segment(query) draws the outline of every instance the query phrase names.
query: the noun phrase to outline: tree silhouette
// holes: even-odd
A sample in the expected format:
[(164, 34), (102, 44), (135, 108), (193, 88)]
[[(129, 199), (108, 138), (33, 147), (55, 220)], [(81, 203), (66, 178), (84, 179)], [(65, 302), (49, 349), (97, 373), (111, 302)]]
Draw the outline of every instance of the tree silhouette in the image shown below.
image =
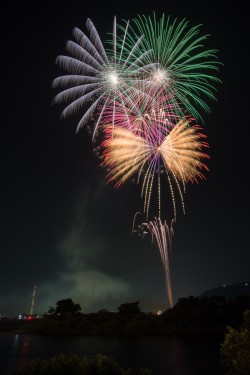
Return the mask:
[(118, 311), (121, 313), (139, 313), (140, 311), (139, 304), (138, 300), (137, 302), (127, 303), (122, 304), (118, 307)]
[(50, 307), (48, 314), (54, 313), (54, 315), (59, 315), (63, 317), (67, 317), (72, 316), (78, 314), (81, 310), (81, 308), (79, 304), (75, 304), (70, 297), (69, 299), (65, 299), (57, 301), (56, 306), (56, 308), (54, 309)]

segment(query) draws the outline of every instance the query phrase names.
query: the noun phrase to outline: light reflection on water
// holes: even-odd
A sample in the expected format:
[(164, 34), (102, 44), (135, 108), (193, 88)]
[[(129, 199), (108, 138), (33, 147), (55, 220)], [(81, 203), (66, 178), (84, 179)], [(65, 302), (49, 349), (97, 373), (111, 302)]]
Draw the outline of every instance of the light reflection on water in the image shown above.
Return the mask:
[[(23, 335), (21, 338), (19, 334), (15, 334), (14, 343), (13, 348), (14, 346), (14, 352), (17, 358), (16, 369), (18, 371), (19, 371), (24, 368), (28, 364), (29, 360), (30, 352), (30, 336), (28, 335)], [(19, 352), (20, 350), (20, 354), (19, 356)]]
[(186, 363), (185, 355), (185, 351), (183, 350), (183, 346), (181, 342), (177, 339), (173, 338), (170, 343), (169, 351), (167, 355), (168, 361), (168, 363), (169, 375), (181, 375), (185, 374), (185, 361)]
[(32, 335), (25, 335), (6, 333), (0, 333), (0, 375), (10, 375), (15, 371), (20, 370), (26, 366), (30, 360), (37, 358), (47, 358), (61, 352), (68, 354), (72, 353), (92, 357), (98, 353), (106, 355), (112, 355), (119, 365), (125, 368), (146, 367), (153, 369), (155, 375), (222, 375), (219, 364), (219, 342), (214, 340), (196, 339), (183, 339), (171, 337), (157, 336), (138, 336), (134, 337), (98, 336), (60, 337)]

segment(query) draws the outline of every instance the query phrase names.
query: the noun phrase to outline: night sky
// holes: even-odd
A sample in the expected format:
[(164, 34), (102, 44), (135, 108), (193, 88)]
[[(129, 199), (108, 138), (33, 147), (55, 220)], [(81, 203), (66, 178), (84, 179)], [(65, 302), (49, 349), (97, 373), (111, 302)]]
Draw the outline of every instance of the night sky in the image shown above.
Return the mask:
[[(75, 303), (80, 303), (83, 312), (91, 312), (103, 308), (116, 310), (121, 303), (139, 301), (143, 311), (166, 309), (167, 301), (163, 269), (157, 248), (151, 244), (150, 238), (140, 239), (131, 233), (134, 214), (142, 208), (138, 186), (130, 182), (117, 190), (106, 184), (105, 172), (94, 154), (90, 136), (85, 128), (76, 134), (77, 116), (60, 120), (61, 107), (51, 105), (56, 92), (51, 86), (53, 79), (64, 73), (55, 63), (56, 56), (65, 53), (66, 40), (72, 39), (72, 28), (77, 27), (86, 33), (85, 22), (90, 17), (103, 39), (112, 30), (114, 14), (119, 20), (132, 18), (139, 14), (165, 13), (179, 19), (188, 18), (190, 26), (202, 24), (202, 34), (211, 33), (207, 46), (219, 50), (219, 59), (224, 65), (217, 76), (224, 82), (217, 86), (217, 102), (209, 101), (212, 113), (204, 115), (204, 129), (210, 145), (208, 166), (210, 170), (198, 185), (188, 184), (185, 198), (186, 214), (178, 210), (170, 264), (174, 300), (191, 295), (197, 296), (204, 291), (224, 284), (228, 285), (250, 279), (249, 222), (249, 115), (249, 60), (247, 56), (249, 40), (249, 21), (242, 2), (236, 2), (232, 8), (225, 2), (193, 2), (167, 1), (103, 2), (101, 7), (97, 2), (73, 1), (64, 6), (62, 2), (46, 5), (42, 2), (12, 4), (2, 10), (1, 50), (3, 66), (1, 72), (1, 176), (0, 215), (1, 219), (0, 256), (0, 313), (16, 314), (30, 311), (33, 286), (37, 287), (34, 313), (42, 314), (61, 299), (72, 298)], [(171, 201), (165, 210), (171, 210)]]

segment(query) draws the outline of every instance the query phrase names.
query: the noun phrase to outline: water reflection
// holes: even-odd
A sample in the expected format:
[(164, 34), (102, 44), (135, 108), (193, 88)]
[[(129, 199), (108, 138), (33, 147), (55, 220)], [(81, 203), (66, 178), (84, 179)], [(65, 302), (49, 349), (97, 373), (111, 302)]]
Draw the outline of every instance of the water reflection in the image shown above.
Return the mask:
[(19, 371), (24, 368), (28, 364), (29, 360), (30, 344), (30, 336), (26, 335), (20, 338), (20, 356), (18, 360), (17, 367), (17, 371)]
[(28, 364), (30, 355), (30, 341), (31, 339), (29, 335), (25, 335), (15, 334), (12, 341), (12, 345), (10, 351), (10, 356), (15, 364), (15, 371), (19, 371), (24, 368)]
[(160, 336), (113, 337), (101, 336), (60, 337), (4, 333), (0, 333), (0, 360), (1, 366), (0, 371), (1, 375), (9, 375), (24, 368), (30, 360), (41, 358), (47, 358), (61, 352), (67, 354), (72, 353), (92, 357), (99, 353), (107, 355), (112, 355), (121, 367), (128, 368), (148, 367), (152, 369), (155, 375), (217, 375), (221, 374), (219, 362), (219, 343), (214, 340), (202, 340), (198, 338), (194, 340)]
[(17, 353), (18, 349), (18, 345), (19, 335), (17, 334), (14, 335), (12, 350), (12, 354), (15, 355)]
[(169, 346), (169, 351), (167, 355), (167, 362), (166, 366), (168, 369), (168, 375), (185, 375), (186, 373), (185, 369), (186, 367), (186, 359), (184, 350), (183, 345), (180, 340), (176, 338), (172, 338), (172, 339)]

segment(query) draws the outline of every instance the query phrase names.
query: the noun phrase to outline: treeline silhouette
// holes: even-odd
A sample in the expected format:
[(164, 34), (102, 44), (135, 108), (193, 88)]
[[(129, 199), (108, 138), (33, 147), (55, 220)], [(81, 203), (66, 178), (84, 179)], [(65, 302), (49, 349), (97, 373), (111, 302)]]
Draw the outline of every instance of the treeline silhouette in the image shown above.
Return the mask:
[(250, 309), (250, 296), (243, 295), (231, 300), (227, 300), (221, 296), (214, 296), (201, 298), (192, 296), (179, 299), (172, 309), (166, 310), (163, 314), (159, 315), (150, 313), (142, 312), (139, 306), (139, 302), (126, 303), (122, 304), (118, 307), (118, 312), (111, 312), (104, 310), (94, 313), (86, 314), (82, 313), (80, 305), (73, 302), (71, 298), (58, 301), (55, 308), (50, 307), (47, 313), (40, 319), (36, 319), (29, 321), (24, 321), (8, 322), (0, 322), (0, 331), (13, 330), (24, 333), (55, 334), (80, 334), (153, 334), (188, 335), (192, 334), (209, 335), (224, 335), (228, 326), (238, 329), (243, 324), (243, 312)]

